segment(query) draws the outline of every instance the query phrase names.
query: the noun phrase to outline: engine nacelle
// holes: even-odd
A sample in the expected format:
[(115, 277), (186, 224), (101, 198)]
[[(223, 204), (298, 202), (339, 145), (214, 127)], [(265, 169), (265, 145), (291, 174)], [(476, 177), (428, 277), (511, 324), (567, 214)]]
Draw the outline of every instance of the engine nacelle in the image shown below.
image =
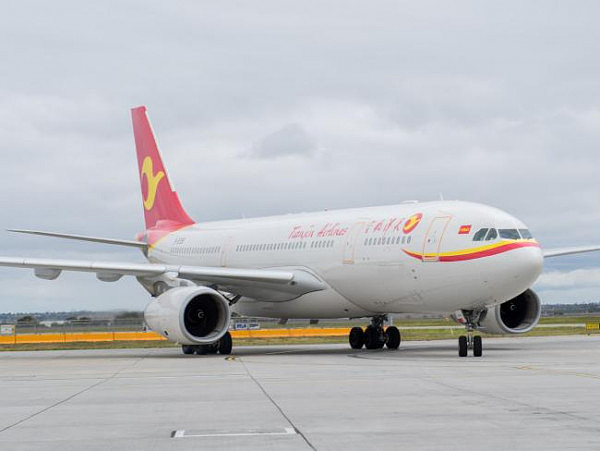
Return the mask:
[(523, 293), (508, 301), (490, 308), (482, 314), (477, 329), (487, 333), (498, 334), (519, 334), (528, 332), (536, 326), (539, 320), (541, 313), (541, 304), (538, 296), (530, 288)]
[(193, 286), (195, 287), (182, 287), (170, 289), (153, 300), (146, 308), (144, 314), (145, 321), (149, 328), (170, 340), (181, 344), (196, 345), (213, 343), (222, 337), (227, 331), (229, 327), (231, 314), (228, 301), (216, 290), (206, 287)]

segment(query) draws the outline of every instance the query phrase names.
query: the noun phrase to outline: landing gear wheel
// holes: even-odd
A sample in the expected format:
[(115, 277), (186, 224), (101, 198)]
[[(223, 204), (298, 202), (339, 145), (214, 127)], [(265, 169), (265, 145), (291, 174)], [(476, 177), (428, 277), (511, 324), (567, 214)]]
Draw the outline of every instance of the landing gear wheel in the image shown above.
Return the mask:
[(195, 353), (198, 355), (206, 355), (209, 351), (209, 346), (207, 345), (196, 345), (195, 348)]
[(384, 346), (385, 342), (385, 336), (382, 328), (378, 328), (371, 325), (365, 329), (364, 336), (364, 344), (367, 349), (380, 349)]
[(232, 351), (232, 338), (230, 332), (226, 332), (226, 333), (218, 342), (218, 350), (220, 354), (225, 355), (230, 355)]
[(482, 355), (482, 340), (481, 336), (474, 336), (473, 339), (473, 353), (474, 357), (481, 357)]
[(467, 355), (467, 337), (465, 336), (460, 336), (458, 339), (458, 351), (459, 357), (466, 357)]
[(195, 347), (192, 345), (182, 345), (182, 351), (184, 354), (189, 355), (194, 354), (195, 350)]
[(364, 344), (366, 349), (377, 349), (377, 332), (375, 327), (371, 326), (367, 326), (364, 332)]
[(385, 331), (386, 341), (386, 345), (388, 349), (397, 350), (401, 342), (401, 336), (399, 331), (397, 327), (393, 326), (389, 326)]
[(365, 334), (362, 329), (363, 328), (358, 327), (354, 327), (350, 330), (349, 337), (349, 343), (352, 349), (360, 349), (363, 347), (365, 340)]
[(208, 345), (206, 345), (208, 355), (209, 354), (217, 354), (217, 353), (219, 350), (219, 344), (220, 343), (216, 342)]

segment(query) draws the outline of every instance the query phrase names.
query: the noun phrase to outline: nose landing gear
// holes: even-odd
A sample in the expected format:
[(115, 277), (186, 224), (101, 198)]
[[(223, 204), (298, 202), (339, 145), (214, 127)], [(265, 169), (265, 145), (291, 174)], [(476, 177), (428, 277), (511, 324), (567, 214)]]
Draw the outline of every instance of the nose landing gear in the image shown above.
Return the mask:
[(459, 357), (466, 357), (468, 353), (468, 349), (472, 349), (474, 357), (482, 357), (482, 340), (481, 336), (476, 336), (473, 334), (476, 322), (480, 315), (472, 311), (463, 311), (463, 315), (465, 320), (465, 326), (467, 330), (467, 336), (460, 336), (458, 339), (458, 351)]
[(385, 346), (389, 349), (398, 349), (401, 342), (401, 336), (399, 330), (394, 326), (383, 327), (384, 323), (387, 319), (387, 315), (381, 315), (372, 318), (370, 325), (366, 327), (364, 331), (359, 327), (353, 327), (349, 334), (349, 343), (352, 349), (360, 349), (364, 346), (365, 348), (370, 350), (381, 349)]

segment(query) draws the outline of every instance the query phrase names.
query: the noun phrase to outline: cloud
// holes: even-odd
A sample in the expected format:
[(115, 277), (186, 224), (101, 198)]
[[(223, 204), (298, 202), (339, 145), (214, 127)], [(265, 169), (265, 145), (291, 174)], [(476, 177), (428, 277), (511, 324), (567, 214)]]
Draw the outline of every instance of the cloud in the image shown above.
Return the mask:
[[(122, 2), (109, 9), (70, 0), (44, 1), (12, 2), (0, 17), (0, 153), (3, 157), (0, 184), (1, 226), (36, 228), (131, 238), (143, 225), (129, 108), (147, 104), (170, 175), (186, 207), (198, 221), (394, 203), (407, 199), (436, 199), (441, 191), (446, 198), (478, 201), (505, 209), (526, 222), (545, 247), (600, 243), (597, 170), (600, 164), (600, 67), (596, 62), (600, 5), (591, 1), (574, 8), (566, 4), (540, 5), (513, 0), (497, 4), (466, 0), (459, 3), (315, 0), (285, 6), (274, 0), (260, 2)], [(33, 287), (59, 291), (51, 298), (66, 308), (103, 308), (106, 304), (140, 305), (132, 296), (136, 283), (99, 284), (94, 277), (79, 276), (75, 292), (67, 288), (68, 276), (50, 283), (2, 269), (0, 283), (16, 289), (0, 295), (0, 309), (34, 309), (42, 297)], [(14, 255), (103, 257), (103, 247), (0, 233), (0, 253)], [(570, 288), (551, 285), (562, 276), (554, 275), (541, 281), (544, 294), (554, 299), (585, 300), (600, 290), (578, 274)], [(600, 255), (548, 259), (547, 270), (564, 272), (600, 267)], [(110, 258), (136, 261), (141, 256), (116, 249)]]
[(247, 155), (254, 158), (275, 158), (294, 155), (304, 157), (311, 156), (317, 148), (315, 140), (298, 124), (291, 123), (268, 135), (253, 145)]
[(571, 289), (575, 287), (582, 288), (587, 288), (594, 287), (600, 289), (600, 268), (589, 268), (587, 269), (579, 269), (571, 271), (553, 271), (545, 273), (541, 276), (536, 285), (542, 289)]

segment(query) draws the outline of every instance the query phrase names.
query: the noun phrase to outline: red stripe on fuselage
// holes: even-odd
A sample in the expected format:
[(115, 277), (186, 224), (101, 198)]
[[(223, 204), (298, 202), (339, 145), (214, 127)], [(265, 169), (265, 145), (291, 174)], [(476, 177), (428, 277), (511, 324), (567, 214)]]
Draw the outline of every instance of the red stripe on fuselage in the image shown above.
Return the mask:
[[(529, 247), (540, 247), (537, 242), (528, 242), (515, 242), (489, 249), (464, 254), (452, 255), (439, 255), (437, 261), (444, 262), (464, 261), (482, 258), (495, 255), (513, 250), (515, 249)], [(403, 251), (410, 256), (417, 259), (423, 260), (423, 255), (405, 250)], [(435, 256), (431, 257), (435, 259)]]

